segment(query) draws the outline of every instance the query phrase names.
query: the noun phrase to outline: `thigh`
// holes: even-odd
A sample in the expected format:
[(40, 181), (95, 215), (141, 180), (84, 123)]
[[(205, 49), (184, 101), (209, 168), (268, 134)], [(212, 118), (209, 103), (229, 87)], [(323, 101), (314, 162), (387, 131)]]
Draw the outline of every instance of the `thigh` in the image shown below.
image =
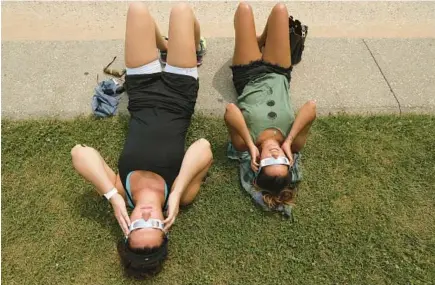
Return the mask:
[(127, 16), (126, 32), (125, 37), (125, 59), (126, 67), (131, 68), (135, 68), (149, 63), (159, 58), (158, 57), (155, 35), (155, 24), (146, 6), (142, 3), (135, 2), (130, 4)]
[(183, 68), (193, 68), (197, 66), (196, 49), (195, 45), (194, 24), (194, 17), (193, 10), (186, 4), (178, 4), (171, 10), (169, 26), (169, 32), (167, 64), (171, 66)]
[(254, 17), (252, 9), (249, 4), (243, 2), (239, 4), (234, 17), (235, 41), (235, 46), (232, 65), (243, 65), (248, 64), (253, 61), (261, 60), (261, 53), (259, 49), (256, 34), (255, 26)]
[(290, 49), (289, 30), (289, 18), (287, 9), (284, 4), (281, 3), (276, 5), (273, 9), (268, 19), (267, 28), (267, 36), (263, 53), (263, 60), (270, 63), (278, 65), (282, 67), (286, 68), (290, 67), (291, 63)]

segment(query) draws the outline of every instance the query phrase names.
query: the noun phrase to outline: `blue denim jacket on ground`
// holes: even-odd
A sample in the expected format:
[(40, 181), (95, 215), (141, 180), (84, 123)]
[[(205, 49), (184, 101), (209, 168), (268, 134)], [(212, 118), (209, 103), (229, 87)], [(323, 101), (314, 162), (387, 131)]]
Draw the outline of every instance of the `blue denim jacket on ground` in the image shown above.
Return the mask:
[(123, 91), (120, 84), (113, 79), (109, 79), (107, 80), (101, 81), (95, 89), (95, 92), (93, 96), (91, 106), (92, 104), (92, 110), (95, 116), (100, 117), (106, 117), (115, 115), (117, 113), (120, 97)]

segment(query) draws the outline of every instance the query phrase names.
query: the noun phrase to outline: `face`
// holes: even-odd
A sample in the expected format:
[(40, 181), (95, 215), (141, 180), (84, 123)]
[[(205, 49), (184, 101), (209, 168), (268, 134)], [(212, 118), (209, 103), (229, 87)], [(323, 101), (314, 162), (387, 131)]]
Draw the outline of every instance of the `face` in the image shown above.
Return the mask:
[[(130, 233), (129, 238), (129, 243), (132, 248), (157, 247), (162, 244), (164, 235), (162, 231), (157, 229), (146, 228), (148, 229), (137, 229)], [(142, 219), (147, 220), (151, 218), (155, 219), (164, 220), (163, 213), (159, 205), (137, 205), (134, 209), (130, 217), (130, 221), (132, 222), (138, 219)]]
[[(275, 159), (279, 157), (286, 156), (284, 152), (281, 148), (277, 141), (273, 141), (271, 140), (264, 144), (260, 155), (260, 159), (270, 158), (271, 157), (275, 158)], [(288, 166), (286, 165), (271, 165), (263, 168), (263, 170), (267, 176), (283, 176), (287, 175), (288, 171)]]

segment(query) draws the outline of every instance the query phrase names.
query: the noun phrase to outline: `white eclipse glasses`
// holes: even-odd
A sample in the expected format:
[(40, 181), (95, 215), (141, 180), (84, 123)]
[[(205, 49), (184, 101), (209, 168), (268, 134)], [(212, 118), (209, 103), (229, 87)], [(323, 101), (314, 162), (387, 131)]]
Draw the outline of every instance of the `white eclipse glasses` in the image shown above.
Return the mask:
[(135, 230), (140, 229), (150, 228), (154, 229), (158, 229), (164, 232), (164, 225), (163, 221), (156, 219), (151, 219), (145, 220), (142, 218), (143, 219), (138, 219), (132, 222), (129, 228), (130, 233)]
[(274, 165), (286, 165), (290, 167), (290, 162), (288, 158), (284, 156), (279, 156), (281, 157), (275, 158), (271, 157), (267, 158), (261, 160), (260, 163), (259, 170), (258, 168), (257, 174), (260, 173), (261, 169), (264, 167)]

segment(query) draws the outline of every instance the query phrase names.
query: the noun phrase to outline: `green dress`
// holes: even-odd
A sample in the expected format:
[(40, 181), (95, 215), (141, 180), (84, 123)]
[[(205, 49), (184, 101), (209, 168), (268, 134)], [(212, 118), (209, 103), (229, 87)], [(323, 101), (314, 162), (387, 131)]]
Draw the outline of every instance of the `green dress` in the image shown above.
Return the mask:
[(242, 113), (254, 143), (256, 142), (260, 133), (267, 129), (273, 128), (278, 129), (282, 133), (284, 137), (288, 136), (295, 118), (295, 117), (289, 93), (289, 82), (285, 76), (275, 73), (267, 73), (249, 82), (245, 87), (241, 95), (238, 97), (237, 104)]

